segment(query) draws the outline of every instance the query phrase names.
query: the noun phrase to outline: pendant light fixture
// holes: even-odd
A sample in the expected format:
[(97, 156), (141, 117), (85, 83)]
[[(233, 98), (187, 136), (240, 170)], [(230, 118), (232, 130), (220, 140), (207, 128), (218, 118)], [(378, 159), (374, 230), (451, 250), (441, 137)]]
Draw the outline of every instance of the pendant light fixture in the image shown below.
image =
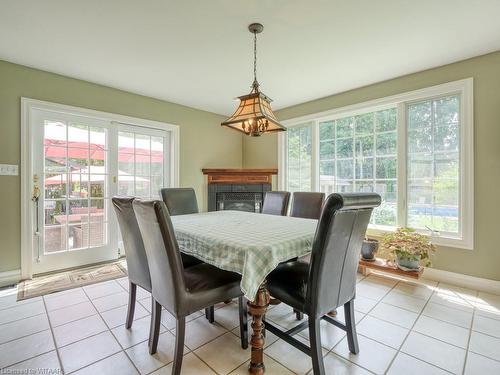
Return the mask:
[(272, 100), (259, 90), (259, 84), (257, 80), (257, 34), (262, 32), (264, 27), (259, 23), (252, 23), (248, 28), (250, 32), (254, 34), (254, 79), (251, 92), (247, 95), (237, 97), (240, 101), (239, 106), (233, 115), (221, 124), (222, 125), (242, 132), (251, 136), (259, 136), (264, 133), (268, 133), (282, 131), (286, 131), (285, 127), (281, 125), (272, 111), (270, 103)]

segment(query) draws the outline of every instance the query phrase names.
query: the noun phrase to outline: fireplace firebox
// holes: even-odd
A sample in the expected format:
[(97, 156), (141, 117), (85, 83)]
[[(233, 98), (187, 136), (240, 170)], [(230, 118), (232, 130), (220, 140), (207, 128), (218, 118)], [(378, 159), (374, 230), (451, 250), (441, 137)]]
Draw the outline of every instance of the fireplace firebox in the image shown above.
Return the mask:
[(272, 186), (272, 175), (277, 174), (277, 169), (203, 169), (203, 173), (208, 175), (208, 211), (227, 210), (235, 210), (253, 212), (261, 212), (264, 196), (266, 192), (271, 190)]

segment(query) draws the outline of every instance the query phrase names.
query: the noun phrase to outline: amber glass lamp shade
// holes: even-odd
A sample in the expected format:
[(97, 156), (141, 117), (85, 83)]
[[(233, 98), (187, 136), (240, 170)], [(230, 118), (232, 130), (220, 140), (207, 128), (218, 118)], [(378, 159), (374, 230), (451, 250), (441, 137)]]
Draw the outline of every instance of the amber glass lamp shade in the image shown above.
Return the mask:
[(264, 133), (277, 132), (287, 130), (278, 121), (273, 112), (270, 105), (271, 100), (265, 95), (257, 90), (254, 90), (253, 92), (247, 95), (239, 97), (240, 102), (239, 106), (233, 115), (221, 124), (222, 125), (242, 132), (251, 136), (259, 136)]

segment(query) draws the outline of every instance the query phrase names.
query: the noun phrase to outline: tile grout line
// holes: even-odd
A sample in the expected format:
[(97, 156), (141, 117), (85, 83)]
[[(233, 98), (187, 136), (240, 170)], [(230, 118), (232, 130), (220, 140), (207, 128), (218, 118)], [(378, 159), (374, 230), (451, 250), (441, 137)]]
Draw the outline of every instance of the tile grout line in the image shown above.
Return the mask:
[[(400, 282), (401, 281), (397, 281), (393, 286), (389, 288), (385, 294), (381, 297), (373, 307), (366, 312), (364, 316), (360, 321), (360, 322), (373, 311), (382, 301)], [(338, 342), (334, 345), (334, 346), (326, 355), (331, 354), (339, 357), (359, 367), (372, 373), (375, 373), (365, 367), (358, 364), (334, 352), (334, 350), (340, 343), (344, 338), (341, 338), (343, 339)], [(365, 276), (361, 281), (368, 280), (369, 276)], [(390, 347), (384, 344), (381, 345), (383, 345), (389, 348), (390, 348)], [(394, 357), (394, 359), (397, 355), (397, 352)], [(356, 322), (356, 327), (357, 325), (359, 322)], [(358, 284), (359, 283), (356, 283), (356, 288)], [(370, 338), (370, 340), (376, 341), (374, 340)], [(389, 368), (392, 363), (391, 361), (391, 363), (388, 368)], [(370, 297), (366, 297), (364, 298), (368, 298)], [(392, 349), (394, 350), (394, 348), (391, 348)]]
[[(265, 353), (265, 348), (263, 349), (264, 353), (263, 354), (271, 359), (283, 367), (288, 370), (293, 374), (297, 375), (297, 373), (284, 364), (282, 363), (278, 360), (270, 355)], [(242, 365), (250, 361), (251, 359), (251, 358), (244, 361), (244, 362), (234, 369), (229, 373), (227, 374), (229, 375), (233, 373)], [(270, 344), (266, 347), (268, 348), (272, 345), (281, 340), (279, 337), (278, 340), (277, 340), (271, 344)], [(239, 339), (239, 336), (233, 332), (231, 331), (229, 332), (233, 334)], [(249, 340), (251, 336), (252, 335), (249, 335)], [(251, 351), (250, 344), (249, 346), (249, 347)], [(309, 371), (305, 374), (309, 373)], [(277, 324), (279, 323), (274, 323)]]
[[(108, 330), (108, 331), (114, 339), (118, 344), (121, 349), (121, 350), (97, 361), (95, 361), (75, 371), (77, 371), (90, 366), (103, 360), (115, 355), (120, 352), (123, 352), (132, 365), (138, 373), (138, 374), (142, 374), (141, 373), (132, 360), (128, 355), (126, 351), (118, 340), (101, 314), (101, 313), (94, 304), (92, 299), (91, 299), (83, 288), (82, 289), (83, 291), (86, 296), (96, 311), (97, 313), (104, 323)], [(114, 280), (120, 286), (123, 290), (123, 288), (119, 283)], [(137, 299), (135, 303), (138, 303)]]
[[(390, 303), (381, 301), (380, 302), (387, 304), (391, 306), (399, 308), (404, 310), (410, 312), (420, 315), (437, 320), (441, 322), (449, 324), (459, 328), (467, 329), (466, 327), (447, 321), (431, 316), (427, 315), (423, 312), (428, 303), (433, 303), (440, 306), (440, 307), (444, 307), (449, 309), (456, 310), (466, 313), (469, 312), (459, 308), (453, 307), (434, 301), (430, 301), (431, 296), (434, 295), (434, 290), (429, 297), (420, 312), (418, 313), (407, 308), (399, 306), (394, 305)], [(383, 321), (391, 323), (403, 328), (407, 328), (400, 325), (392, 322), (383, 318), (377, 318)], [(472, 305), (471, 310), (474, 310), (474, 307)], [(422, 333), (416, 332), (423, 335), (426, 335)], [(489, 336), (496, 337), (496, 336), (489, 335)], [(497, 320), (496, 318), (492, 320)], [(409, 295), (404, 295), (407, 296)], [(364, 297), (367, 298), (369, 297)], [(425, 299), (420, 299), (423, 300)]]
[[(34, 303), (39, 302), (43, 299), (43, 296), (36, 296), (38, 297), (27, 298), (29, 299), (21, 300), (22, 301), (26, 301), (31, 299), (35, 299), (33, 301), (21, 303), (22, 304), (17, 304), (19, 301), (16, 299), (15, 303), (13, 305), (0, 308), (0, 312), (3, 311), (9, 310), (9, 309), (21, 306), (30, 305)], [(0, 299), (5, 298), (5, 296), (1, 296)], [(36, 300), (36, 298), (39, 298), (39, 300)]]
[[(412, 331), (416, 323), (420, 317), (423, 311), (429, 302), (434, 291), (433, 291), (426, 301), (423, 307), (410, 328), (409, 328), (407, 333), (405, 337), (399, 346), (399, 347), (396, 351), (396, 353), (392, 359), (391, 360), (387, 368), (384, 372), (384, 374), (387, 374), (390, 369), (394, 363), (394, 362), (397, 357), (401, 352), (401, 350)], [(400, 282), (399, 282), (395, 285), (399, 285)]]
[[(50, 329), (50, 325), (49, 328), (41, 329), (37, 331), (31, 332), (25, 335), (19, 336), (13, 339), (8, 340), (4, 342), (0, 342), (0, 345), (3, 345), (19, 339), (25, 338), (32, 335), (45, 331)], [(6, 323), (5, 324), (15, 323), (25, 319), (28, 319), (38, 317), (43, 315), (47, 316), (45, 312), (42, 312), (42, 313), (28, 317), (17, 320), (12, 322)], [(0, 325), (0, 329), (2, 326), (3, 325)], [(47, 319), (49, 319), (48, 316)]]
[(42, 299), (44, 307), (48, 322), (51, 335), (53, 340), (54, 346), (59, 364), (59, 365), (61, 369), (63, 373), (64, 371), (63, 365), (61, 359), (61, 358), (55, 337), (53, 330), (52, 324), (49, 317), (45, 299), (42, 296)]
[[(219, 327), (220, 327), (227, 331), (213, 338), (201, 345), (194, 349), (188, 347), (189, 351), (188, 353), (184, 353), (183, 356), (184, 356), (190, 353), (194, 355), (199, 359), (218, 375), (220, 375), (219, 373), (200, 357), (194, 351), (198, 350), (204, 346), (209, 344), (218, 339), (229, 332), (239, 338), (239, 336), (235, 335), (232, 331), (228, 329), (221, 324), (217, 323)], [(169, 329), (165, 326), (164, 326), (167, 330), (169, 332), (175, 337), (177, 335), (172, 331), (176, 328)], [(231, 370), (228, 374), (234, 371), (247, 361), (246, 360), (240, 364), (235, 368)], [(186, 323), (186, 324), (194, 321), (201, 318), (205, 316), (201, 315)], [(170, 362), (159, 368), (163, 368), (169, 365), (172, 362)], [(220, 310), (226, 306), (223, 306), (214, 311)], [(153, 371), (157, 371), (158, 369)]]
[[(401, 349), (412, 331), (419, 334), (444, 343), (452, 346), (456, 346), (440, 339), (438, 339), (427, 335), (423, 333), (418, 332), (414, 330), (417, 321), (423, 316), (427, 316), (423, 312), (429, 303), (433, 302), (439, 305), (452, 309), (457, 309), (450, 306), (436, 302), (431, 300), (434, 295), (438, 294), (438, 289), (439, 283), (433, 288), (436, 288), (427, 299), (423, 307), (417, 315), (417, 318), (408, 331), (408, 333), (399, 348), (400, 349), (396, 349), (396, 353), (390, 364), (386, 372), (389, 370), (398, 354), (401, 353), (417, 359), (423, 362), (441, 369), (439, 366), (430, 363), (422, 360), (411, 355), (403, 352), (402, 353)], [(199, 346), (193, 350), (189, 349), (189, 351), (183, 355), (186, 355), (192, 353), (202, 362), (207, 365), (210, 369), (217, 373), (213, 368), (194, 352), (197, 350), (217, 339), (224, 335), (228, 332), (232, 334), (233, 336), (238, 337), (232, 330), (228, 329), (220, 324), (218, 325), (226, 331), (219, 335)], [(367, 316), (378, 306), (382, 303), (387, 303), (383, 302), (384, 298), (400, 284), (408, 283), (404, 280), (399, 280), (378, 300), (374, 306), (365, 313), (358, 310), (356, 311), (365, 315), (357, 322), (357, 324), (363, 320)], [(473, 329), (472, 328), (474, 320), (476, 316), (477, 308), (475, 304), (473, 304), (472, 320), (469, 326), (469, 336), (466, 350), (466, 355), (464, 361), (464, 370), (467, 363), (467, 359), (469, 352), (470, 340)], [(46, 315), (49, 322), (49, 328), (51, 332), (53, 338), (54, 344), (56, 343), (53, 330), (55, 328), (52, 324), (49, 317), (49, 313), (44, 299), (42, 296), (42, 300), (44, 307), (45, 313), (42, 313), (30, 316), (29, 318), (41, 315)], [(124, 305), (113, 308), (101, 312), (96, 309), (96, 313), (91, 315), (97, 315), (103, 320), (108, 332), (109, 330), (116, 341), (116, 337), (109, 326), (106, 322), (102, 317), (102, 313), (109, 311), (114, 309), (123, 307)], [(88, 301), (83, 301), (73, 304), (52, 310), (51, 311), (55, 311), (80, 304), (89, 302), (95, 309), (95, 306), (84, 289), (81, 288)], [(97, 361), (91, 363), (75, 371), (80, 370), (108, 358), (121, 352), (125, 352), (125, 354), (132, 364), (136, 369), (134, 362), (130, 360), (125, 350), (127, 349), (121, 349), (121, 350), (106, 357), (102, 358)], [(331, 353), (336, 356), (342, 359), (352, 363), (361, 368), (365, 368), (337, 354), (332, 350), (338, 345), (339, 341), (329, 350), (325, 350), (326, 353), (325, 356)], [(97, 335), (107, 331), (103, 331), (86, 337), (69, 344), (62, 346), (61, 348)], [(51, 351), (42, 353), (11, 365), (10, 366), (20, 363), (38, 356), (46, 354)], [(59, 364), (62, 365), (61, 359), (59, 353), (59, 349), (55, 344), (55, 349), (58, 357)], [(414, 313), (416, 311), (409, 310), (399, 306), (393, 305), (390, 303), (386, 304)], [(465, 327), (455, 325), (455, 324), (441, 320), (436, 318), (430, 317), (431, 318), (452, 325), (463, 328)], [(96, 299), (105, 297), (110, 296), (121, 292), (116, 292), (97, 297)], [(77, 319), (73, 320), (60, 325), (68, 324), (89, 317), (84, 317)], [(292, 370), (291, 370), (280, 362), (272, 357), (271, 358), (285, 368), (293, 372)], [(163, 327), (172, 334), (175, 328), (169, 329), (162, 323)], [(367, 338), (390, 348), (389, 346), (376, 340), (369, 337)], [(229, 372), (233, 372), (236, 370), (242, 365), (249, 360), (244, 360), (246, 361), (239, 365), (234, 369)], [(192, 321), (203, 318), (203, 314), (191, 320)], [(127, 291), (120, 283), (114, 280), (119, 285), (121, 289)], [(139, 345), (145, 341), (145, 340), (130, 346), (133, 347)], [(168, 366), (171, 362), (168, 363), (152, 372), (159, 370), (161, 368)], [(25, 337), (30, 336), (28, 335), (22, 336), (15, 339), (14, 340)], [(3, 324), (7, 324), (19, 321), (20, 319), (11, 322), (5, 323)], [(36, 301), (31, 302), (25, 304), (27, 305), (38, 302)], [(492, 359), (492, 358), (478, 354), (479, 355), (485, 358)], [(2, 310), (10, 309), (17, 306), (12, 306)], [(476, 298), (478, 295), (478, 291), (474, 291)], [(138, 300), (136, 302), (143, 306), (142, 302)], [(461, 294), (457, 291), (450, 290), (454, 293)], [(492, 336), (488, 334), (484, 334), (488, 336), (497, 338), (496, 336)], [(43, 330), (31, 334), (39, 333), (45, 331)], [(363, 278), (358, 281), (359, 282), (368, 278)], [(463, 298), (467, 303), (468, 299)], [(392, 322), (387, 323), (393, 324), (398, 325)], [(465, 348), (456, 347), (463, 350)], [(384, 318), (380, 320), (385, 321)], [(224, 308), (223, 305), (220, 309)], [(112, 328), (114, 329), (119, 326)], [(77, 289), (75, 287), (75, 292)], [(360, 336), (367, 337), (363, 335)], [(118, 342), (120, 346), (122, 345)], [(403, 293), (401, 294), (408, 295)], [(404, 327), (402, 328), (409, 329)], [(369, 297), (365, 297), (369, 299)]]
[[(476, 309), (476, 305), (474, 304), (472, 315), (471, 324), (470, 322), (469, 332), (466, 349), (463, 367), (462, 369), (462, 373), (465, 374), (466, 367), (467, 365), (467, 361), (469, 356), (469, 352), (470, 344), (473, 328), (475, 317)], [(476, 291), (476, 293), (475, 298), (479, 298), (479, 291)]]
[[(398, 354), (402, 353), (409, 356), (419, 360), (432, 366), (436, 367), (445, 371), (450, 373), (450, 371), (442, 369), (441, 367), (432, 364), (414, 356), (400, 351), (410, 333), (413, 332), (420, 334), (435, 340), (440, 341), (446, 344), (454, 346), (460, 349), (465, 350), (452, 344), (451, 344), (444, 341), (421, 333), (413, 330), (416, 323), (421, 316), (427, 316), (422, 313), (436, 291), (435, 289), (426, 300), (425, 304), (418, 315), (415, 321), (410, 329), (401, 326), (395, 323), (390, 322), (383, 319), (377, 318), (385, 322), (393, 324), (397, 326), (408, 330), (408, 333), (405, 338), (401, 345), (398, 349), (393, 348), (379, 341), (361, 334), (360, 335), (374, 341), (391, 349), (396, 350), (396, 353), (385, 372), (388, 372)], [(411, 283), (413, 281), (399, 280), (370, 310), (366, 313), (365, 317), (374, 309), (381, 303), (386, 303), (382, 301), (395, 287), (401, 283)], [(365, 369), (364, 367), (349, 360), (341, 356), (341, 358), (345, 359), (354, 364)], [(331, 351), (330, 349), (330, 353), (340, 356), (332, 350), (341, 342), (339, 341)], [(391, 306), (398, 307), (409, 312), (415, 313), (416, 312), (406, 309), (402, 308), (398, 306), (391, 305)], [(439, 283), (434, 287), (432, 288), (438, 288)], [(445, 322), (439, 319), (435, 319), (443, 322)]]
[[(325, 349), (326, 353), (323, 355), (323, 359), (330, 354), (332, 354), (337, 357), (339, 357), (348, 362), (369, 372), (374, 374), (374, 372), (346, 358), (339, 355), (333, 351), (336, 346), (345, 338), (343, 337), (330, 349)], [(374, 306), (365, 313), (355, 309), (355, 311), (364, 314), (362, 318), (356, 322), (356, 325), (364, 319), (378, 304), (382, 302), (382, 300), (399, 284), (398, 280), (393, 286), (389, 288), (385, 294), (377, 301), (368, 297), (364, 297), (377, 302)], [(367, 275), (360, 280), (356, 282), (356, 286), (360, 282), (367, 279), (368, 277)], [(284, 367), (288, 368), (280, 362), (275, 357), (271, 357), (277, 362), (284, 366)], [(276, 322), (274, 323), (287, 330), (287, 328)], [(312, 368), (307, 371), (306, 375), (307, 374), (311, 374)], [(389, 348), (391, 348), (385, 344), (379, 343)], [(377, 341), (369, 337), (370, 340)], [(300, 336), (305, 339), (302, 335)], [(361, 335), (365, 338), (366, 336)]]
[[(408, 355), (425, 363), (450, 373), (452, 372), (441, 367), (426, 361), (420, 358), (416, 358), (415, 356), (402, 351), (403, 347), (411, 333), (414, 332), (420, 334), (419, 332), (413, 330), (413, 329), (421, 316), (427, 316), (422, 313), (430, 302), (432, 297), (436, 292), (439, 287), (440, 283), (438, 282), (433, 291), (429, 297), (421, 311), (418, 315), (408, 332), (408, 333), (397, 351), (396, 356), (392, 360), (388, 368), (385, 373), (387, 373), (394, 362), (395, 358), (401, 353)], [(425, 335), (426, 337), (435, 338)], [(438, 341), (445, 342), (440, 340)]]

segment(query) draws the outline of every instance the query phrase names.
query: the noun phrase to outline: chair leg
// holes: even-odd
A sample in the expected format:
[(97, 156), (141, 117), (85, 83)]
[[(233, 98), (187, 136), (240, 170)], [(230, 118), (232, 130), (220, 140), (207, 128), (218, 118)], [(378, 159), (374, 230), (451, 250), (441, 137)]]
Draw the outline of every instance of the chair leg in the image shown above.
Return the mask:
[(244, 350), (248, 348), (248, 321), (247, 317), (248, 317), (246, 300), (245, 298), (241, 296), (238, 300), (239, 304), (239, 310), (240, 330), (241, 346)]
[(320, 327), (321, 319), (314, 319), (313, 317), (309, 317), (309, 334), (310, 340), (311, 356), (313, 367), (313, 371), (314, 375), (325, 375), (325, 371), (322, 352), (321, 340), (320, 331)]
[(131, 282), (129, 282), (129, 293), (128, 308), (127, 312), (126, 323), (125, 325), (127, 329), (131, 328), (134, 316), (136, 299), (136, 295), (137, 285)]
[(180, 375), (181, 371), (182, 364), (183, 358), (184, 343), (185, 335), (185, 317), (177, 318), (176, 327), (176, 342), (174, 358), (172, 370), (172, 375)]
[(214, 306), (209, 306), (211, 307), (205, 308), (205, 316), (207, 320), (211, 323), (214, 323)]
[(347, 328), (347, 337), (349, 349), (351, 353), (355, 354), (359, 353), (359, 347), (358, 343), (355, 323), (354, 306), (354, 299), (350, 300), (352, 301), (347, 302), (344, 306), (345, 324)]
[(149, 354), (155, 354), (157, 350), (160, 328), (162, 306), (152, 297), (152, 303), (151, 322), (148, 347), (149, 345)]
[(294, 311), (296, 315), (296, 319), (298, 320), (302, 320), (304, 318), (304, 314), (301, 312), (295, 309), (294, 310)]

